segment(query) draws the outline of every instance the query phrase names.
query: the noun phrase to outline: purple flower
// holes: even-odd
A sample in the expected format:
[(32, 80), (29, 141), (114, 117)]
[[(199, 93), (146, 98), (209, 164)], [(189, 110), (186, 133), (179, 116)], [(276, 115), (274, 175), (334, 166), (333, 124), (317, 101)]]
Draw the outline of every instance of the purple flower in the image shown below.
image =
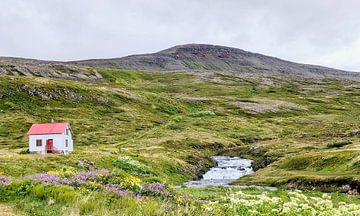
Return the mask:
[(96, 170), (86, 171), (78, 172), (76, 176), (77, 178), (82, 180), (85, 181), (89, 180), (94, 181), (98, 181), (107, 176), (110, 175), (110, 171), (109, 171), (106, 169), (98, 169), (100, 170)]
[(25, 177), (34, 181), (42, 183), (46, 185), (65, 185), (74, 186), (87, 185), (88, 183), (84, 180), (80, 178), (77, 176), (73, 176), (68, 179), (64, 178), (60, 178), (62, 177), (60, 175), (43, 173), (38, 173), (40, 174), (29, 175)]
[(7, 186), (8, 186), (10, 182), (10, 178), (9, 177), (1, 176), (0, 177), (0, 188), (2, 185)]
[(127, 195), (127, 192), (121, 189), (121, 186), (112, 184), (113, 185), (108, 185), (104, 186), (104, 189), (116, 195), (117, 196), (121, 197)]
[(90, 184), (86, 181), (99, 181), (103, 178), (109, 175), (110, 175), (110, 171), (109, 171), (105, 169), (98, 169), (100, 170), (83, 171), (77, 172), (77, 174), (67, 179), (63, 179), (63, 184), (71, 186), (79, 186), (84, 185), (88, 185)]
[(143, 196), (140, 194), (136, 194), (136, 199), (140, 200), (144, 200), (144, 196)]
[(62, 183), (62, 180), (59, 175), (50, 174), (44, 173), (38, 173), (40, 174), (27, 175), (26, 178), (30, 179), (37, 182), (40, 182), (46, 185), (58, 185)]
[(143, 194), (156, 195), (161, 195), (166, 196), (170, 195), (170, 192), (167, 190), (165, 185), (161, 183), (144, 183), (142, 186), (141, 190)]
[(62, 179), (62, 184), (70, 186), (74, 186), (75, 187), (83, 185), (87, 185), (89, 184), (85, 180), (81, 178), (77, 175), (75, 176), (73, 176), (67, 179)]
[[(109, 171), (105, 169), (101, 169), (99, 170), (85, 171), (77, 172), (75, 176), (71, 176), (68, 178), (61, 177), (61, 175), (55, 174), (42, 173), (30, 175), (29, 175), (25, 177), (34, 181), (42, 183), (46, 185), (64, 185), (73, 186), (75, 187), (84, 185), (88, 185), (90, 184), (86, 181), (99, 181), (103, 178), (111, 174), (110, 173)], [(0, 182), (1, 184), (1, 180), (0, 178)]]

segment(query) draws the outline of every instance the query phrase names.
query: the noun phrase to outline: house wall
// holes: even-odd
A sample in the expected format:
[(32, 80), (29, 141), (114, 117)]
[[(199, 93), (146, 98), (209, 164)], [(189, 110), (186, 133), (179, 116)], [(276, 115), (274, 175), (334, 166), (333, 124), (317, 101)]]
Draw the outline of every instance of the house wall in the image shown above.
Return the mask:
[[(64, 134), (66, 133), (60, 134), (56, 134), (36, 135), (29, 135), (29, 151), (32, 153), (42, 153), (42, 154), (46, 153), (46, 140), (51, 139), (53, 139), (53, 145), (59, 152), (64, 151), (64, 153), (71, 152), (73, 151), (73, 143), (71, 130), (69, 130), (69, 135)], [(36, 144), (36, 140), (38, 140), (39, 139), (43, 140), (42, 141), (42, 146), (37, 148)], [(65, 140), (68, 139), (68, 147), (65, 147)]]
[[(67, 128), (69, 131), (68, 135), (66, 135), (66, 131), (65, 130), (64, 137), (64, 149), (70, 152), (73, 151), (73, 145), (72, 130), (69, 128)], [(65, 139), (68, 139), (69, 140), (69, 144), (67, 149), (65, 146)]]

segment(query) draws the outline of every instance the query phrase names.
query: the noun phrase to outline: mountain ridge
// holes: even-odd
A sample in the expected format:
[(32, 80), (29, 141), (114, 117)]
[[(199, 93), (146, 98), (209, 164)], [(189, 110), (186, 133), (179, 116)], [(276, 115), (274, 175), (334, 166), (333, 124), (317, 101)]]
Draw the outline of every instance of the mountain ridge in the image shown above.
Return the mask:
[(63, 62), (3, 57), (0, 57), (0, 74), (21, 74), (26, 75), (30, 74), (38, 76), (62, 77), (66, 79), (95, 80), (102, 79), (101, 75), (88, 68), (95, 67), (117, 68), (151, 71), (165, 71), (169, 72), (176, 71), (230, 71), (238, 73), (270, 74), (275, 75), (296, 75), (309, 77), (330, 78), (342, 78), (351, 80), (360, 81), (360, 73), (341, 70), (327, 67), (293, 62), (257, 53), (249, 52), (241, 49), (223, 46), (204, 44), (187, 44), (183, 45), (179, 45), (153, 53), (132, 55), (118, 58), (100, 59), (93, 59)]

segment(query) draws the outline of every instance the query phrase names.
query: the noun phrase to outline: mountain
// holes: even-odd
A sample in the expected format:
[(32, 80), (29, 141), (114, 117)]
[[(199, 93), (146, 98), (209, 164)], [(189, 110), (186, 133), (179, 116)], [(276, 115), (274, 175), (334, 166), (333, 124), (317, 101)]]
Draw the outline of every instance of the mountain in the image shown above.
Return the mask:
[(230, 71), (239, 74), (259, 74), (282, 75), (295, 75), (309, 77), (326, 77), (339, 78), (360, 81), (360, 73), (345, 71), (319, 66), (296, 63), (268, 56), (250, 52), (235, 48), (221, 46), (201, 44), (189, 44), (176, 46), (159, 52), (149, 54), (133, 55), (120, 58), (106, 59), (95, 59), (65, 62), (43, 61), (29, 59), (11, 58), (0, 58), (0, 74), (20, 74), (30, 76), (37, 76), (79, 80), (97, 81), (102, 80), (102, 76), (92, 67), (119, 68), (152, 71), (188, 71), (192, 72), (201, 71)]
[(217, 71), (233, 71), (241, 73), (259, 73), (282, 74), (289, 74), (306, 76), (327, 77), (337, 77), (355, 80), (360, 80), (360, 74), (319, 66), (296, 63), (260, 54), (250, 52), (235, 48), (221, 46), (202, 44), (189, 44), (176, 46), (159, 52), (148, 54), (127, 56), (122, 58), (106, 59), (96, 59), (72, 62), (77, 65), (99, 67), (122, 68), (155, 71), (190, 71), (194, 70)]

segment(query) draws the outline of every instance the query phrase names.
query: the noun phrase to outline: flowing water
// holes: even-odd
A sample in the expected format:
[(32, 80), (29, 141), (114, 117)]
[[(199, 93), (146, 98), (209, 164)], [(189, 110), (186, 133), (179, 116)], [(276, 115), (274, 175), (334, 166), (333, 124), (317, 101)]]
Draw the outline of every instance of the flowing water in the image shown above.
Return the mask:
[(271, 187), (255, 186), (249, 186), (229, 185), (229, 183), (238, 179), (246, 175), (252, 174), (254, 172), (252, 166), (252, 160), (237, 157), (221, 156), (213, 156), (212, 158), (217, 162), (217, 166), (212, 168), (204, 174), (202, 179), (195, 181), (191, 181), (184, 184), (188, 187), (209, 187), (213, 186), (232, 187), (244, 188), (253, 187), (263, 189), (275, 190), (276, 188)]

